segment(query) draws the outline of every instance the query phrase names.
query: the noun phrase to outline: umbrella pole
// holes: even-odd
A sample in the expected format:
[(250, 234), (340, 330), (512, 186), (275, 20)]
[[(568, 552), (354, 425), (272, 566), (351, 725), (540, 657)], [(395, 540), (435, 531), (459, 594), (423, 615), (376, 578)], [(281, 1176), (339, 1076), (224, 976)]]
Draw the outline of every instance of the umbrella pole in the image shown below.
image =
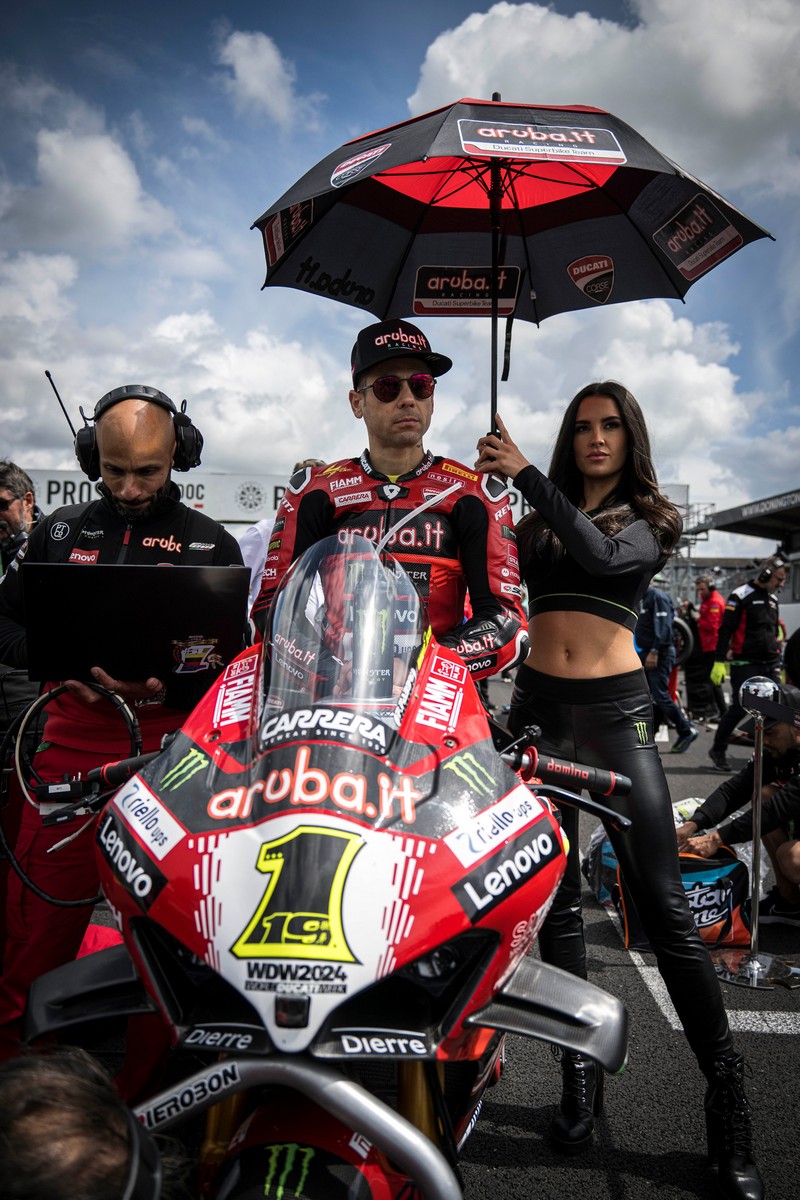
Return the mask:
[[(498, 368), (497, 364), (498, 350), (498, 269), (499, 245), (499, 227), (496, 223), (496, 215), (494, 211), (494, 203), (495, 189), (493, 180), (491, 196), (492, 212), (492, 286), (491, 309), (491, 389), (490, 432), (496, 433), (497, 390), (498, 378)], [(492, 176), (497, 172), (499, 177), (499, 169), (492, 163)]]
[[(496, 419), (497, 405), (498, 312), (498, 283), (500, 216), (502, 193), (500, 171), (500, 166), (497, 160), (493, 158), (490, 169), (490, 191), (489, 195), (491, 236), (491, 276), (492, 280), (491, 319), (490, 432), (497, 433)], [(500, 92), (494, 92), (492, 96), (493, 102), (499, 102), (502, 98)]]

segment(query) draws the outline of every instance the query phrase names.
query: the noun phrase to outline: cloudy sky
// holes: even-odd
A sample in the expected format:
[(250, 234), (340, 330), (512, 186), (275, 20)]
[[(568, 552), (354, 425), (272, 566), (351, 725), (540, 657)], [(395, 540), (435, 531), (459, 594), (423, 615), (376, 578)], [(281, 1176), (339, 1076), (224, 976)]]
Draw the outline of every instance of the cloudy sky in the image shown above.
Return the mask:
[[(499, 410), (530, 457), (546, 467), (560, 411), (589, 378), (620, 378), (637, 394), (649, 419), (661, 481), (690, 485), (690, 502), (722, 509), (798, 486), (800, 411), (796, 392), (800, 354), (800, 7), (795, 0), (555, 0), (553, 4), (407, 0), (399, 9), (369, 0), (299, 0), (293, 5), (265, 0), (141, 0), (135, 7), (91, 0), (6, 0), (0, 17), (0, 452), (27, 467), (73, 468), (72, 439), (43, 372), (49, 368), (73, 416), (121, 382), (147, 382), (182, 400), (205, 435), (204, 468), (285, 475), (296, 458), (312, 455), (330, 459), (360, 451), (363, 438), (347, 407), (349, 349), (364, 317), (352, 308), (286, 289), (266, 288), (260, 235), (249, 227), (309, 166), (352, 137), (467, 96), (606, 107), (776, 235), (746, 247), (697, 283), (685, 301), (642, 301), (515, 326), (511, 378), (500, 386)], [(442, 318), (425, 325), (432, 343), (457, 361), (439, 390), (430, 447), (470, 462), (488, 410), (489, 322)], [(735, 545), (763, 555), (773, 547), (760, 540)], [(717, 534), (715, 553), (733, 552), (729, 537)]]

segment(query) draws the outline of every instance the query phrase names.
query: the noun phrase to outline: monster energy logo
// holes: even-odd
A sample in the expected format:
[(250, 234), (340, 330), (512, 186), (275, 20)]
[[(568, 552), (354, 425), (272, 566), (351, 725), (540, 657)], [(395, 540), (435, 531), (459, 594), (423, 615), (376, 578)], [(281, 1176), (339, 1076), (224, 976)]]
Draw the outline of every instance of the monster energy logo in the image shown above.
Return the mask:
[(193, 747), (180, 761), (165, 774), (161, 781), (160, 785), (163, 790), (176, 790), (204, 768), (209, 762), (207, 756)]
[(634, 725), (640, 744), (647, 745), (648, 737), (647, 721), (635, 721)]
[(444, 768), (452, 771), (470, 787), (473, 791), (488, 795), (493, 793), (495, 786), (495, 781), (492, 775), (477, 759), (472, 753), (468, 752), (460, 755), (450, 761), (443, 764)]
[[(303, 1191), (315, 1153), (314, 1148), (293, 1143), (286, 1143), (267, 1146), (268, 1164), (264, 1182), (263, 1196), (281, 1200), (285, 1197), (296, 1197), (302, 1195)], [(291, 1181), (292, 1171), (296, 1171), (295, 1179)]]

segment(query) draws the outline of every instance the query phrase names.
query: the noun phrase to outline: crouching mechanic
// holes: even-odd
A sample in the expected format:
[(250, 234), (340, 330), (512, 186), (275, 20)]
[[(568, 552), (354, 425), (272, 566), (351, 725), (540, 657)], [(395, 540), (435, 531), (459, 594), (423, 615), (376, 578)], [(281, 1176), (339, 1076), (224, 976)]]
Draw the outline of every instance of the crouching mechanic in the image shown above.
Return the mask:
[[(279, 508), (266, 561), (261, 591), (251, 611), (255, 626), (263, 633), (271, 598), (289, 565), (310, 546), (335, 532), (340, 540), (359, 535), (384, 546), (404, 566), (422, 598), (432, 630), (440, 643), (456, 650), (476, 680), (512, 666), (527, 653), (526, 623), (521, 605), (517, 550), (506, 483), (425, 450), (422, 443), (432, 418), (436, 380), (453, 366), (450, 358), (432, 351), (424, 332), (406, 321), (393, 319), (371, 325), (360, 332), (350, 355), (353, 385), (348, 398), (353, 415), (366, 425), (368, 447), (361, 456), (298, 472), (291, 479)], [(463, 620), (467, 592), (473, 616)]]
[[(784, 683), (778, 687), (777, 703), (793, 713), (793, 721), (764, 717), (764, 745), (761, 823), (762, 840), (770, 858), (777, 883), (759, 905), (759, 922), (791, 925), (800, 928), (800, 689)], [(721, 846), (751, 841), (753, 833), (753, 820), (751, 807), (726, 820), (752, 801), (754, 784), (754, 763), (752, 759), (747, 766), (722, 784), (677, 831), (679, 849), (711, 858)]]
[[(183, 504), (170, 472), (199, 465), (202, 440), (200, 433), (164, 393), (142, 385), (126, 385), (106, 394), (96, 405), (93, 423), (80, 430), (75, 444), (80, 466), (91, 479), (101, 478), (99, 499), (58, 509), (39, 522), (0, 584), (0, 659), (23, 669), (27, 664), (21, 568), (22, 561), (94, 564), (129, 563), (140, 564), (241, 565), (239, 544), (220, 524)], [(0, 1060), (13, 1055), (19, 1049), (19, 1025), (30, 984), (41, 974), (76, 957), (91, 914), (91, 907), (56, 907), (35, 895), (12, 873), (8, 891), (8, 938), (0, 981)], [(35, 769), (47, 783), (82, 777), (91, 769), (131, 753), (127, 729), (112, 702), (78, 681), (65, 680), (67, 691), (48, 705), (45, 738), (34, 759)], [(64, 847), (48, 855), (49, 847), (81, 829), (85, 816), (55, 827), (44, 827), (37, 809), (26, 803), (15, 855), (29, 878), (48, 895), (67, 900), (87, 899), (98, 892), (94, 820)], [(99, 664), (91, 669), (95, 682), (121, 695), (136, 711), (145, 752), (159, 749), (163, 735), (178, 728), (212, 681), (214, 671), (132, 681), (113, 679)], [(86, 626), (75, 635), (91, 641), (92, 620), (88, 613)]]

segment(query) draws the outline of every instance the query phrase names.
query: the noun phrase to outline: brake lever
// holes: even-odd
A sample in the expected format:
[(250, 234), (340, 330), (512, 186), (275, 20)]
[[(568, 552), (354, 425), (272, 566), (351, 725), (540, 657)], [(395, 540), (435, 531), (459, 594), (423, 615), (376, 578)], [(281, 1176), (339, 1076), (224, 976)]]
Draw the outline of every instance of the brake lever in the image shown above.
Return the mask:
[(633, 823), (630, 818), (626, 817), (603, 805), (589, 797), (584, 797), (552, 785), (535, 783), (528, 786), (537, 794), (543, 794), (557, 804), (561, 802), (567, 804), (599, 819), (619, 832), (623, 833), (630, 829)]

